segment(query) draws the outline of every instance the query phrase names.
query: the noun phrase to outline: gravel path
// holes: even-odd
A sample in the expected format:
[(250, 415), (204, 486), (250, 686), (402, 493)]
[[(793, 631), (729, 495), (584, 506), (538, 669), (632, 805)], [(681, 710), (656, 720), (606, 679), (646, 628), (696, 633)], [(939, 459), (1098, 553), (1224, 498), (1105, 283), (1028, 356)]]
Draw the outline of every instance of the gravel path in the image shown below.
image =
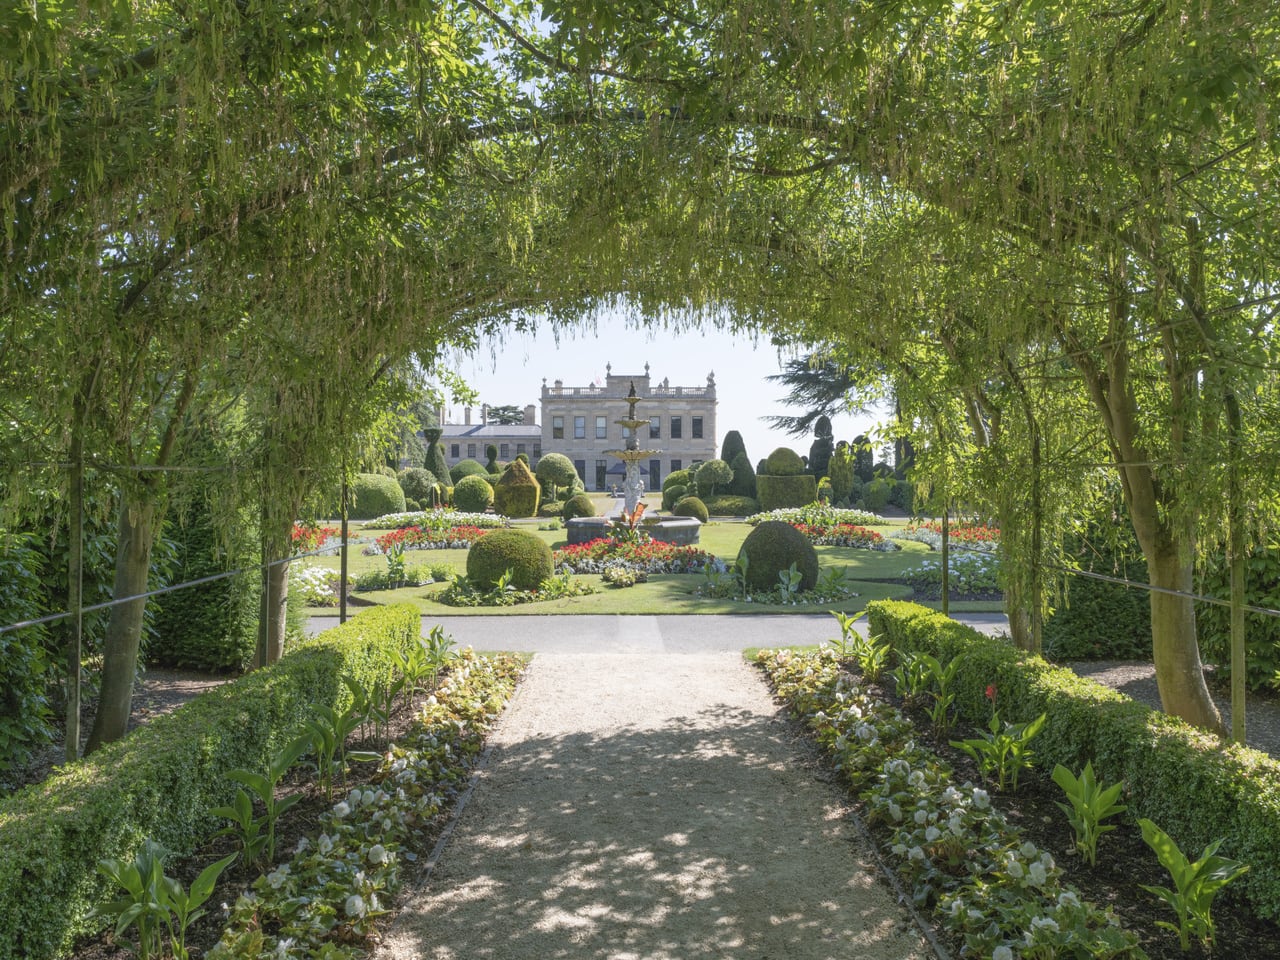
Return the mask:
[(740, 653), (648, 655), (538, 656), (495, 734), (491, 760), (428, 884), (412, 893), (376, 958), (455, 960), (538, 958), (801, 960), (857, 957), (872, 960), (925, 960), (933, 955), (882, 879), (850, 823), (839, 790), (818, 778), (822, 772)]

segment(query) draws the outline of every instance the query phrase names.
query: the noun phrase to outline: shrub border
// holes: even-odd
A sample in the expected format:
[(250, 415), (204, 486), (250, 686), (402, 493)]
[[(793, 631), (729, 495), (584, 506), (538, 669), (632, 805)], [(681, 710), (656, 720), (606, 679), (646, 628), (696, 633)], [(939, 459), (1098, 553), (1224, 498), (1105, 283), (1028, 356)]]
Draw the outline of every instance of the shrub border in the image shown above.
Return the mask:
[(1048, 771), (1058, 762), (1076, 771), (1091, 759), (1100, 781), (1125, 781), (1128, 822), (1144, 817), (1156, 822), (1193, 856), (1214, 839), (1222, 839), (1221, 854), (1250, 864), (1250, 870), (1233, 887), (1248, 899), (1260, 917), (1280, 920), (1280, 803), (1280, 762), (1257, 750), (1228, 743), (1096, 683), (918, 605), (899, 601), (876, 601), (867, 605), (871, 631), (898, 650), (925, 651), (944, 661), (963, 658), (953, 686), (961, 720), (981, 725), (991, 714), (986, 688), (994, 684), (1001, 717), (1017, 721), (1047, 713), (1048, 720), (1035, 742), (1036, 763)]
[(373, 609), (298, 646), (277, 663), (204, 694), (169, 715), (158, 718), (123, 739), (0, 802), (0, 960), (65, 956), (76, 938), (103, 926), (88, 914), (112, 892), (95, 867), (102, 857), (131, 859), (145, 837), (155, 839), (181, 857), (189, 855), (218, 825), (210, 809), (230, 802), (236, 785), (224, 775), (235, 767), (262, 769), (271, 753), (295, 735), (318, 703), (342, 707), (351, 695), (339, 678), (351, 674), (365, 687), (390, 680), (394, 673), (393, 651), (406, 651), (421, 633), (420, 614), (412, 604)]

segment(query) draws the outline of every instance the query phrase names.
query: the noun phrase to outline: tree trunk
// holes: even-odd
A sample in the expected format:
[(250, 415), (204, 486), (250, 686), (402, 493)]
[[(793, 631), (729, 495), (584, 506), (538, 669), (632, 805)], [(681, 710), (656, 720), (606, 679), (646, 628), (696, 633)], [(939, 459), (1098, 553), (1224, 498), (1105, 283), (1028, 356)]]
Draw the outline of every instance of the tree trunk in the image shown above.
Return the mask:
[[(99, 703), (85, 753), (89, 754), (104, 745), (123, 737), (127, 731), (133, 687), (138, 660), (146, 599), (139, 599), (112, 607), (104, 644), (104, 660)], [(158, 523), (157, 506), (143, 497), (136, 498), (126, 497), (121, 509), (113, 597), (120, 598), (138, 595), (147, 591), (150, 568), (150, 560)]]
[[(1154, 658), (1158, 686), (1165, 712), (1178, 716), (1190, 723), (1221, 735), (1227, 732), (1215, 704), (1209, 694), (1198, 649), (1193, 599), (1152, 590), (1150, 597)], [(1149, 551), (1144, 543), (1150, 584), (1155, 587), (1190, 594), (1194, 588), (1192, 551), (1185, 545), (1172, 544)]]

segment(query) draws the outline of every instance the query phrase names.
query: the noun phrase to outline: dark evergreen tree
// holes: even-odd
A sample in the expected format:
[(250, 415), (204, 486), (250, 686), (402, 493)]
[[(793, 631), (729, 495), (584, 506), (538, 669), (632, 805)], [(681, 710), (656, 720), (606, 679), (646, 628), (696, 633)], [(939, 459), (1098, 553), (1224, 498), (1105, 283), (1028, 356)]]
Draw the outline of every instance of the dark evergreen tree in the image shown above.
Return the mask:
[(829, 462), (834, 451), (834, 445), (831, 421), (826, 415), (821, 415), (814, 421), (815, 439), (810, 448), (808, 459), (809, 472), (818, 477), (827, 475)]

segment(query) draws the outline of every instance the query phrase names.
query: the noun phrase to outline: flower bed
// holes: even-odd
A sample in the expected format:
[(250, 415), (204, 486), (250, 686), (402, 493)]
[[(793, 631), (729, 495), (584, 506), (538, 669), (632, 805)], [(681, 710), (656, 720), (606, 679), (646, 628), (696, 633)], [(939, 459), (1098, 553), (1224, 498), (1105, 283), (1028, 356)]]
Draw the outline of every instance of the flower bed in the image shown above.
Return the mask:
[(840, 523), (830, 525), (797, 523), (791, 525), (815, 545), (839, 546), (888, 552), (896, 551), (902, 548), (878, 532), (859, 525)]
[(495, 606), (509, 606), (546, 601), (593, 594), (597, 591), (588, 584), (574, 580), (569, 572), (562, 572), (543, 581), (537, 589), (519, 589), (506, 582), (505, 576), (490, 589), (477, 589), (464, 577), (455, 578), (449, 588), (432, 598), (446, 605), (464, 607)]
[(667, 573), (699, 573), (709, 568), (723, 572), (727, 567), (720, 559), (696, 547), (675, 545), (659, 540), (650, 540), (643, 542), (623, 542), (609, 538), (599, 538), (584, 543), (567, 546), (554, 552), (553, 557), (556, 571), (582, 574), (603, 573), (606, 568), (624, 566), (633, 570), (652, 574)]
[[(954, 523), (949, 526), (948, 538), (951, 543), (966, 550), (988, 552), (995, 552), (999, 549), (1000, 532), (998, 528), (980, 524)], [(933, 550), (941, 550), (942, 526), (939, 521), (929, 521), (924, 523), (906, 527), (891, 535), (896, 539), (923, 542)]]
[(748, 524), (757, 525), (763, 522), (776, 520), (794, 524), (806, 524), (814, 526), (829, 527), (845, 524), (862, 526), (871, 525), (882, 525), (888, 523), (885, 519), (873, 513), (855, 509), (834, 507), (820, 503), (814, 503), (798, 508), (784, 508), (755, 514), (744, 519)]
[(763, 651), (758, 658), (780, 695), (834, 757), (863, 803), (867, 818), (887, 831), (886, 846), (917, 905), (933, 911), (934, 919), (964, 943), (963, 955), (998, 960), (1037, 956), (1144, 957), (1135, 934), (1121, 928), (1113, 914), (1084, 900), (1067, 882), (1053, 857), (1030, 842), (993, 806), (987, 791), (968, 782), (956, 786), (949, 766), (921, 744), (911, 721), (895, 708), (852, 683), (829, 647), (813, 654)]
[(295, 554), (312, 553), (326, 547), (338, 546), (330, 541), (340, 540), (340, 529), (332, 527), (323, 527), (310, 523), (294, 523), (291, 533), (292, 550)]
[[(952, 599), (960, 598), (977, 600), (1002, 598), (1002, 593), (999, 581), (999, 558), (992, 553), (957, 553), (949, 555), (949, 592)], [(941, 558), (928, 557), (905, 571), (897, 578), (913, 587), (919, 599), (940, 599), (942, 574)]]
[(522, 665), (517, 658), (483, 658), (467, 650), (454, 663), (446, 679), (427, 703), (409, 735), (387, 751), (371, 784), (353, 790), (323, 816), (319, 832), (298, 842), (291, 859), (257, 878), (235, 901), (220, 942), (205, 955), (210, 958), (342, 958), (365, 955), (377, 918), (386, 913), (401, 882), (401, 862), (417, 858), (413, 848), (426, 849), (429, 831), (449, 805), (479, 753), (484, 736), (509, 699)]
[(444, 530), (459, 526), (468, 526), (489, 529), (508, 527), (510, 523), (507, 518), (494, 514), (476, 513), (444, 509), (388, 514), (367, 522), (363, 526), (374, 529), (389, 529), (414, 526), (424, 529)]
[(387, 554), (397, 548), (418, 550), (437, 549), (466, 549), (493, 527), (485, 528), (467, 524), (444, 527), (430, 526), (412, 526), (400, 527), (380, 536), (365, 552), (369, 555)]

